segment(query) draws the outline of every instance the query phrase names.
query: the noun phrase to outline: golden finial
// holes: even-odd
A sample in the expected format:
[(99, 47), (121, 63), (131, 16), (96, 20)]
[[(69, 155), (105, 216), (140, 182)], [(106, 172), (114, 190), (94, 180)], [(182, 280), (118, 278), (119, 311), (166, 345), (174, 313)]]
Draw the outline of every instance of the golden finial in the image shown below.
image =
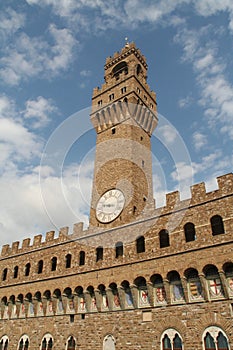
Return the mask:
[(126, 43), (125, 42), (125, 47), (129, 47), (128, 37), (125, 37), (125, 41)]

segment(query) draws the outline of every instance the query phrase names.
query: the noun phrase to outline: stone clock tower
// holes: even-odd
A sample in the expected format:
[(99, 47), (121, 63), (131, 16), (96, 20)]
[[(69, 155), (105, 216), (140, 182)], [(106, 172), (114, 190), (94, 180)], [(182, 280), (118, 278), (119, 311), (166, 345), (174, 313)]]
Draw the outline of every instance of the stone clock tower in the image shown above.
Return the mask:
[(127, 43), (121, 51), (106, 59), (104, 82), (101, 88), (95, 88), (93, 93), (92, 104), (91, 120), (97, 133), (97, 138), (95, 166), (90, 215), (90, 226), (96, 226), (110, 228), (125, 224), (133, 221), (153, 206), (152, 171), (151, 150), (150, 137), (157, 124), (156, 99), (155, 93), (151, 91), (147, 83), (147, 67), (146, 60), (134, 43)]

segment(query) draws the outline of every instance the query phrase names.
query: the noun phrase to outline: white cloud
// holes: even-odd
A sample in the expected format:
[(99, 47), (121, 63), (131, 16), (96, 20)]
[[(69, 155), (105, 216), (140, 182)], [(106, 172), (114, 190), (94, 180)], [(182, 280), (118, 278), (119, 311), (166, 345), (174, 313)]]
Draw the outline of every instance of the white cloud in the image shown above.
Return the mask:
[(4, 39), (8, 38), (11, 34), (12, 35), (25, 25), (25, 16), (23, 13), (19, 13), (12, 9), (12, 8), (9, 7), (4, 10), (6, 11), (1, 11), (0, 16), (0, 36)]
[(228, 12), (229, 16), (229, 28), (233, 33), (233, 2), (230, 0), (217, 0), (219, 1), (213, 0), (198, 0), (194, 2), (194, 5), (198, 13), (203, 16), (210, 16), (218, 13), (219, 12)]
[(165, 144), (173, 144), (175, 141), (177, 137), (177, 130), (171, 125), (164, 125), (162, 126), (158, 126), (157, 131), (164, 140), (165, 142)]
[(34, 157), (39, 157), (42, 145), (41, 140), (24, 125), (17, 112), (13, 101), (9, 99), (6, 95), (0, 95), (0, 147), (1, 151), (0, 162), (1, 173), (14, 169), (17, 163), (22, 162), (26, 162), (30, 160)]
[(200, 132), (196, 131), (193, 135), (193, 140), (195, 149), (199, 151), (201, 149), (207, 144), (207, 136), (204, 134)]
[(186, 108), (190, 106), (193, 102), (193, 97), (190, 95), (186, 96), (185, 98), (181, 98), (178, 102), (179, 107), (182, 108)]
[(0, 61), (0, 76), (8, 85), (18, 85), (22, 79), (23, 80), (40, 75), (44, 77), (44, 78), (54, 76), (67, 69), (70, 63), (73, 59), (73, 54), (75, 47), (77, 47), (78, 43), (68, 29), (59, 29), (54, 25), (50, 25), (49, 29), (49, 33), (51, 37), (52, 44), (39, 37), (32, 38), (24, 33), (22, 33), (16, 38), (14, 43), (5, 48), (4, 53)]
[(57, 109), (51, 99), (45, 99), (44, 97), (40, 96), (34, 100), (30, 100), (26, 101), (26, 108), (24, 112), (23, 110), (24, 119), (28, 119), (33, 121), (32, 126), (34, 129), (46, 126), (49, 123), (50, 119), (50, 115), (53, 113), (57, 113)]
[(233, 110), (233, 106), (232, 102), (233, 98), (233, 87), (224, 75), (225, 67), (224, 59), (220, 56), (216, 48), (217, 46), (215, 42), (209, 42), (209, 35), (213, 27), (209, 26), (197, 31), (192, 31), (182, 27), (176, 37), (176, 42), (182, 45), (184, 54), (183, 58), (192, 64), (194, 72), (196, 73), (196, 79), (198, 84), (201, 89), (199, 102), (205, 109), (205, 114), (208, 118), (208, 123), (211, 128), (215, 127), (223, 134), (227, 134), (232, 140)]
[[(57, 230), (61, 227), (69, 226), (71, 231), (74, 223), (82, 221), (87, 225), (88, 198), (89, 200), (92, 178), (91, 179), (93, 164), (86, 164), (86, 166), (81, 168), (81, 172), (77, 176), (78, 165), (66, 168), (62, 179), (54, 174), (52, 169), (41, 169), (44, 176), (39, 178), (38, 172), (39, 168), (32, 169), (30, 173), (20, 175), (16, 172), (10, 174), (6, 173), (0, 177), (0, 201), (1, 213), (0, 224), (1, 228), (0, 245), (40, 233), (44, 233), (48, 230), (52, 229)], [(46, 202), (42, 196), (46, 191)], [(79, 181), (82, 192), (77, 188)]]
[(85, 77), (87, 77), (91, 76), (91, 71), (89, 70), (84, 70), (80, 71), (80, 76)]

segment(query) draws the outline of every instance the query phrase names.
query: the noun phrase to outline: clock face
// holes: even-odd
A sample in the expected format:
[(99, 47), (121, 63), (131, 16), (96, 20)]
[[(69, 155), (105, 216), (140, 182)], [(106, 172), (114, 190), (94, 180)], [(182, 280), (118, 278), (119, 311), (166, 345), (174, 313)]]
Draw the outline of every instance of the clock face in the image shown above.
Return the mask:
[(125, 202), (125, 198), (123, 194), (120, 190), (116, 189), (111, 189), (104, 193), (99, 200), (96, 207), (96, 216), (97, 220), (103, 223), (107, 223), (112, 221), (118, 217), (122, 211), (124, 207)]

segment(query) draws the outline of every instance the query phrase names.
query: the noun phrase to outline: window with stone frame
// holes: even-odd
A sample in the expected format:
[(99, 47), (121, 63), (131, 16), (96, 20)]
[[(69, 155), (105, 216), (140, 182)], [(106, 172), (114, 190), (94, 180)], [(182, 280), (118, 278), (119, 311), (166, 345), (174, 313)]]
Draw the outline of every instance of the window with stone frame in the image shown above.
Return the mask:
[(37, 273), (40, 274), (43, 272), (43, 260), (41, 260), (38, 262), (38, 266)]
[(96, 262), (103, 260), (103, 248), (104, 247), (100, 246), (96, 248)]
[(67, 254), (65, 258), (65, 262), (66, 268), (70, 268), (71, 266), (72, 255), (71, 254)]
[(2, 273), (2, 281), (5, 281), (7, 278), (7, 274), (8, 270), (9, 269), (5, 268)]
[(166, 330), (162, 333), (161, 340), (162, 350), (184, 350), (182, 338), (178, 331), (176, 329), (170, 328)]
[(204, 346), (204, 350), (229, 350), (230, 348), (228, 339), (224, 331), (220, 328), (216, 326), (208, 326), (210, 327), (206, 328), (202, 336), (203, 346)]
[(28, 263), (25, 265), (25, 276), (29, 276), (31, 265), (32, 264)]
[(115, 248), (115, 257), (118, 258), (122, 256), (123, 256), (123, 242), (120, 241), (116, 243)]
[(166, 229), (162, 229), (159, 233), (160, 248), (162, 248), (169, 247), (170, 245), (169, 233)]
[(85, 252), (84, 251), (80, 251), (79, 254), (79, 265), (81, 266), (85, 265)]
[(145, 240), (144, 236), (139, 236), (136, 240), (136, 252), (139, 253), (145, 252)]
[(43, 339), (41, 345), (41, 350), (49, 350), (53, 348), (53, 338), (50, 334), (46, 334)]
[(104, 338), (103, 345), (103, 350), (115, 350), (115, 346), (116, 342), (114, 338), (110, 333), (109, 335), (108, 335)]
[(9, 343), (9, 339), (5, 334), (0, 340), (0, 350), (8, 350)]
[(29, 337), (27, 335), (23, 335), (20, 339), (18, 347), (18, 350), (28, 350), (29, 348)]
[(71, 335), (68, 339), (67, 343), (67, 347), (66, 350), (75, 350), (76, 344), (75, 338), (72, 336)]
[(188, 242), (195, 241), (196, 239), (195, 225), (193, 223), (189, 222), (185, 224), (184, 227), (185, 238), (186, 242)]
[(211, 223), (212, 233), (213, 237), (215, 235), (223, 234), (225, 233), (223, 221), (221, 216), (220, 215), (216, 215), (212, 217), (211, 217), (210, 221)]
[(16, 266), (14, 268), (13, 274), (13, 278), (17, 278), (18, 276), (18, 272), (19, 268), (20, 267)]
[(53, 257), (51, 260), (51, 271), (56, 271), (57, 267), (57, 257)]

